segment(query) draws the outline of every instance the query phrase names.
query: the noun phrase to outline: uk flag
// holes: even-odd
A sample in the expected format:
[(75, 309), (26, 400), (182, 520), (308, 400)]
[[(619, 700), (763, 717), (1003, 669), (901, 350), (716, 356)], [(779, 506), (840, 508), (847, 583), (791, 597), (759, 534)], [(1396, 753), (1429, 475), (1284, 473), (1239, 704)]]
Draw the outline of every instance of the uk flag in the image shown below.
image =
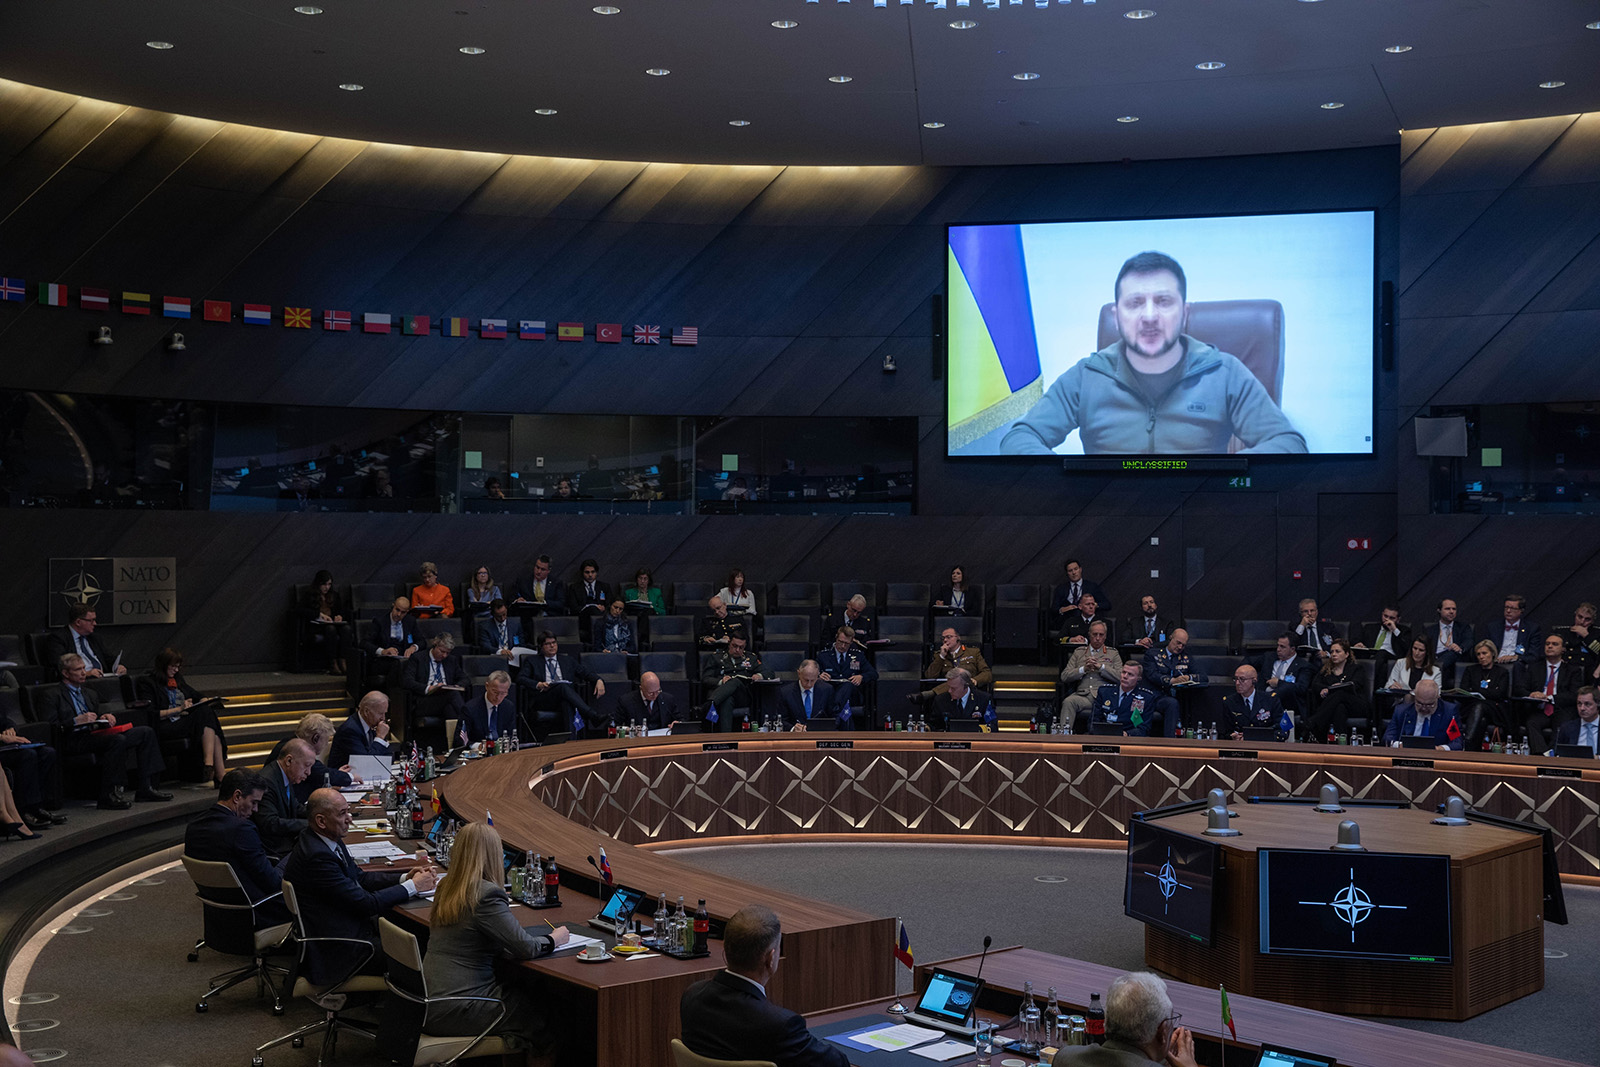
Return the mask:
[(659, 325), (640, 325), (636, 324), (633, 329), (633, 344), (644, 344), (659, 345), (661, 341), (661, 333)]

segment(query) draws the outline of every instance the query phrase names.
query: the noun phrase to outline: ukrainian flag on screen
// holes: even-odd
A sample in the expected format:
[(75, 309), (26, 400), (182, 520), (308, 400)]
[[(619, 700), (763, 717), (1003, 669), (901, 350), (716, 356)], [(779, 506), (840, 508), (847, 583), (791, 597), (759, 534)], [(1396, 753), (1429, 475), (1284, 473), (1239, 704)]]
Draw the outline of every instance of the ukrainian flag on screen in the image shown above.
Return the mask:
[(1024, 414), (1043, 395), (1042, 376), (1020, 228), (1014, 225), (953, 227), (949, 232), (949, 378), (948, 413), (950, 449), (958, 449)]

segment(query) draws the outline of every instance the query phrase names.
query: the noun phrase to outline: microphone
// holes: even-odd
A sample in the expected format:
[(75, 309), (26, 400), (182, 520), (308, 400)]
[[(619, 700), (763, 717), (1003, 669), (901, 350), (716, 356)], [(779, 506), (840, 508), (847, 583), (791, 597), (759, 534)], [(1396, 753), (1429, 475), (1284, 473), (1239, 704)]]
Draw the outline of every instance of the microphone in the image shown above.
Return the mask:
[[(974, 981), (975, 987), (981, 980), (981, 975), (985, 960), (992, 943), (991, 935), (985, 935), (983, 942), (983, 951), (980, 957), (980, 964)], [(977, 1004), (975, 996), (968, 1016), (969, 1020), (975, 1021)]]

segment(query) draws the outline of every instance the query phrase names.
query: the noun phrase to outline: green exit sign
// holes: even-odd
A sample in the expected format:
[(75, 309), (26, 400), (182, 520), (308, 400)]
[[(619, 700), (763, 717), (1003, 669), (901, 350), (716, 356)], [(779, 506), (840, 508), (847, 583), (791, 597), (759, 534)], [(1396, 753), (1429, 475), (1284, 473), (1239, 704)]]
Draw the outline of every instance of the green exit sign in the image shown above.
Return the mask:
[(1242, 489), (1251, 487), (1251, 478), (1248, 476), (1233, 476), (1226, 481), (1229, 488)]

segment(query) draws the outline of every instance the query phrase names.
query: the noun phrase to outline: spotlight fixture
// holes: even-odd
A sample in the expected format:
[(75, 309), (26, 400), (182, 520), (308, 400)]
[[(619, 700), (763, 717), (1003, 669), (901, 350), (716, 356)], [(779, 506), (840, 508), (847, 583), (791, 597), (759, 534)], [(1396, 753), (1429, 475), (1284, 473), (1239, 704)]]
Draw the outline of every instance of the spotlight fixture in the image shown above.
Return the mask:
[(1195, 69), (1205, 71), (1218, 70), (1226, 67), (1226, 62), (1211, 60), (1213, 61), (1206, 61), (1195, 64)]
[(1138, 122), (1140, 120), (1138, 116), (1128, 115), (1117, 117), (1116, 121), (1119, 123), (1129, 124)]
[(1552, 89), (1559, 88), (1565, 85), (1566, 81), (1556, 80), (1545, 81), (1540, 83), (1539, 87), (1543, 89)]
[(1035, 72), (1020, 72), (1012, 75), (1012, 79), (1020, 81), (1030, 81), (1039, 79), (1040, 75)]
[(181, 352), (186, 350), (186, 346), (184, 336), (181, 332), (174, 332), (170, 336), (166, 349), (170, 352)]
[(1384, 50), (1388, 53), (1395, 54), (1401, 54), (1412, 50), (1414, 46), (1397, 44), (1395, 45), (1386, 46)]
[(969, 19), (960, 19), (949, 23), (950, 28), (958, 30), (969, 30), (977, 27), (977, 22)]
[(593, 12), (602, 15), (614, 15), (620, 13), (620, 8), (610, 5), (601, 5), (593, 8)]
[(1341, 102), (1331, 101), (1320, 104), (1320, 108), (1326, 110), (1335, 110), (1343, 108), (1345, 105)]
[(545, 116), (551, 116), (558, 113), (556, 109), (548, 108), (536, 108), (534, 110), (536, 115)]
[(484, 54), (486, 50), (484, 48), (476, 46), (463, 46), (457, 50), (463, 54), (474, 56)]
[(750, 120), (736, 119), (734, 120), (729, 120), (728, 125), (736, 127), (744, 127), (750, 125)]
[(1595, 30), (1600, 31), (1600, 21), (1597, 21), (1586, 24), (1585, 28), (1589, 30)]
[(883, 373), (894, 373), (897, 369), (895, 358), (893, 354), (885, 354), (882, 365)]
[(853, 77), (848, 75), (837, 75), (829, 76), (828, 81), (837, 84), (845, 84), (853, 81)]
[(770, 26), (783, 30), (795, 28), (798, 26), (798, 21), (790, 19), (780, 19), (772, 21)]
[(92, 340), (92, 344), (109, 346), (114, 343), (110, 326), (100, 326), (97, 331)]
[(338, 88), (345, 91), (354, 92), (363, 91), (364, 85), (357, 83), (340, 83)]
[(323, 9), (312, 5), (300, 5), (293, 8), (293, 12), (305, 15), (318, 15), (323, 13)]
[(1144, 20), (1152, 17), (1157, 13), (1152, 9), (1134, 9), (1124, 13), (1124, 17), (1133, 20)]
[(666, 76), (670, 74), (670, 70), (666, 68), (654, 67), (646, 69), (645, 73), (652, 76), (661, 77)]
[(175, 46), (170, 42), (159, 40), (146, 41), (146, 47), (156, 50), (170, 50)]
[(937, 129), (944, 128), (946, 124), (942, 122), (934, 121), (922, 123), (924, 128), (931, 129)]

